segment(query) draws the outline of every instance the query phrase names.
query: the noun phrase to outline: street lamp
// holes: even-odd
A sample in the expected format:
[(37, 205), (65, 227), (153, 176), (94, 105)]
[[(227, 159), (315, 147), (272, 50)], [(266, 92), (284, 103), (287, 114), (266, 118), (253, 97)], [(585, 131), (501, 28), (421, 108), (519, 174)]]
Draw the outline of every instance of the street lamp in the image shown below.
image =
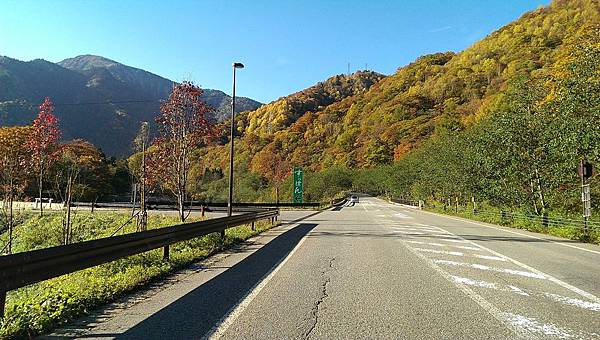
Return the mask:
[[(228, 203), (227, 216), (232, 216), (233, 192), (233, 178), (234, 156), (234, 147), (235, 115), (235, 89), (236, 69), (244, 68), (243, 64), (238, 62), (232, 63), (233, 72), (233, 76), (231, 114), (231, 120), (230, 143), (230, 157), (229, 180), (229, 190)], [(224, 231), (221, 233), (224, 234)]]

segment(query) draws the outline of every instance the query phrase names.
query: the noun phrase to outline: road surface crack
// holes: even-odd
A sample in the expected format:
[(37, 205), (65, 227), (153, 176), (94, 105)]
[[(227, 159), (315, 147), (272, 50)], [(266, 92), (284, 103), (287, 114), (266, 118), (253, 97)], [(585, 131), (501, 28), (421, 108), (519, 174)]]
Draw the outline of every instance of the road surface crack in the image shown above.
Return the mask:
[(334, 257), (329, 260), (329, 264), (327, 268), (321, 271), (321, 275), (323, 279), (321, 286), (321, 293), (319, 298), (315, 303), (311, 311), (312, 323), (309, 329), (305, 333), (304, 338), (307, 339), (310, 337), (316, 326), (319, 320), (319, 313), (321, 306), (324, 302), (329, 296), (327, 288), (331, 280), (330, 274), (331, 270), (335, 269), (333, 265), (334, 263), (335, 257)]

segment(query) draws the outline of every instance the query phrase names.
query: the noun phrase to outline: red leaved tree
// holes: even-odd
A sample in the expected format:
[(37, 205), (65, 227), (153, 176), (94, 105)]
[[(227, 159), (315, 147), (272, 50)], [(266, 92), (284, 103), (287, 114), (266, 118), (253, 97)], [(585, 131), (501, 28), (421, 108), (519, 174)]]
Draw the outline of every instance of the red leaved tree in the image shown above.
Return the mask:
[(186, 217), (184, 207), (187, 196), (189, 184), (189, 175), (191, 159), (193, 149), (199, 146), (214, 134), (212, 126), (204, 115), (210, 111), (205, 102), (200, 98), (203, 93), (202, 89), (190, 82), (185, 81), (178, 85), (174, 86), (169, 99), (161, 104), (161, 115), (156, 119), (159, 134), (153, 144), (154, 149), (152, 155), (152, 171), (154, 176), (162, 186), (173, 194), (177, 198), (180, 221), (185, 221)]
[(36, 173), (38, 184), (38, 191), (40, 203), (40, 215), (43, 215), (43, 206), (42, 202), (44, 174), (49, 169), (56, 158), (57, 142), (61, 135), (57, 118), (54, 114), (54, 107), (50, 99), (47, 96), (44, 101), (39, 107), (39, 113), (37, 117), (33, 122), (33, 127), (29, 136), (27, 143), (28, 148), (31, 152), (32, 170)]

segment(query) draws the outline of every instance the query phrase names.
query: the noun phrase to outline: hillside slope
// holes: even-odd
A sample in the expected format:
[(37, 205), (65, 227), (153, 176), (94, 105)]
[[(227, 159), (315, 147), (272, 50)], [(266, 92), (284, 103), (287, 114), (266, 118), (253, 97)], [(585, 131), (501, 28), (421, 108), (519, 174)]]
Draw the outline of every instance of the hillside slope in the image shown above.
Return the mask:
[[(367, 71), (360, 71), (350, 75), (337, 75), (304, 90), (279, 99), (263, 106), (256, 110), (240, 114), (236, 119), (236, 125), (240, 141), (238, 147), (240, 156), (237, 158), (241, 167), (247, 169), (251, 163), (260, 163), (266, 167), (262, 173), (269, 179), (284, 176), (290, 166), (289, 162), (282, 163), (280, 158), (271, 159), (272, 156), (280, 156), (280, 152), (286, 152), (295, 146), (273, 150), (274, 143), (279, 140), (279, 136), (289, 134), (291, 127), (301, 121), (305, 121), (307, 117), (328, 107), (338, 105), (357, 95), (364, 93), (372, 86), (385, 77), (381, 74)], [(207, 168), (224, 168), (228, 154), (224, 145), (219, 145), (201, 151), (202, 155), (202, 164)], [(256, 157), (264, 157), (259, 160), (252, 160)], [(276, 163), (277, 169), (273, 168)]]
[[(401, 159), (435, 135), (462, 130), (474, 124), (489, 113), (503, 96), (509, 82), (522, 76), (537, 77), (549, 73), (561, 54), (578, 44), (578, 39), (600, 23), (599, 4), (593, 0), (561, 0), (525, 14), (514, 22), (498, 30), (460, 53), (447, 52), (424, 56), (362, 91), (353, 92), (341, 99), (321, 107), (312, 105), (309, 110), (291, 110), (292, 123), (284, 116), (272, 116), (273, 108), (290, 106), (288, 100), (282, 99), (243, 116), (241, 128), (240, 168), (245, 161), (247, 169), (269, 180), (279, 179), (289, 174), (292, 167), (300, 165), (316, 172), (337, 165), (355, 168), (366, 168), (387, 164)], [(224, 164), (216, 154), (217, 148), (204, 153), (204, 168), (214, 168)], [(311, 100), (299, 97), (303, 102), (295, 105), (300, 107)]]

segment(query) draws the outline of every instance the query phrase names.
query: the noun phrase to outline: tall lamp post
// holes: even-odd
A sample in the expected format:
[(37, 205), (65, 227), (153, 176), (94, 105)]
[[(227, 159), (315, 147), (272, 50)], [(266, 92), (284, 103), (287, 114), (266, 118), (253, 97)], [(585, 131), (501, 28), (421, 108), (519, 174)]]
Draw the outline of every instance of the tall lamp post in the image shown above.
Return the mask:
[[(230, 143), (230, 157), (229, 180), (229, 190), (228, 203), (227, 216), (232, 216), (233, 192), (233, 178), (234, 156), (234, 147), (235, 115), (235, 89), (236, 69), (244, 68), (243, 64), (238, 62), (232, 63), (233, 73), (232, 97), (231, 112), (231, 120)], [(224, 230), (222, 233), (224, 237)]]

